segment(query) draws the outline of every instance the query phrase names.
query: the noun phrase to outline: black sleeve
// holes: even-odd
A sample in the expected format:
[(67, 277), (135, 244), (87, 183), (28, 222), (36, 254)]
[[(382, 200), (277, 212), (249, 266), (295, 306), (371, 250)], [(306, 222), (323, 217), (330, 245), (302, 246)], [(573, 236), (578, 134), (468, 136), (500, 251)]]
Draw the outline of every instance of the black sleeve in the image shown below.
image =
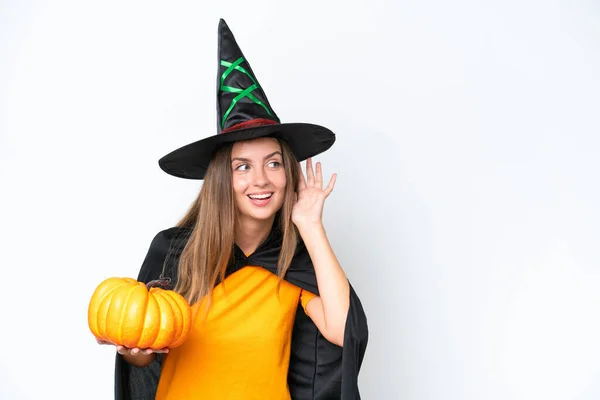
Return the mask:
[(366, 350), (368, 339), (368, 327), (365, 313), (357, 294), (350, 285), (350, 305), (346, 323), (342, 355), (342, 369), (341, 400), (359, 400), (360, 396), (358, 386), (358, 375)]
[(312, 321), (302, 310), (299, 305), (294, 326), (288, 380), (292, 400), (359, 400), (358, 376), (365, 353), (368, 339), (368, 328), (366, 316), (359, 298), (351, 285), (350, 287), (350, 304), (345, 327), (343, 348), (331, 343), (322, 336)]
[[(350, 282), (349, 306), (344, 333), (343, 347), (338, 346), (330, 342), (320, 333), (315, 325), (299, 306), (296, 315), (292, 336), (290, 364), (288, 372), (288, 382), (292, 400), (359, 400), (358, 376), (366, 350), (368, 339), (368, 329), (367, 318), (359, 297)], [(318, 287), (314, 268), (304, 244), (300, 242), (292, 264), (288, 270), (285, 279), (291, 283), (318, 295)], [(271, 267), (271, 272), (276, 273), (275, 267)]]

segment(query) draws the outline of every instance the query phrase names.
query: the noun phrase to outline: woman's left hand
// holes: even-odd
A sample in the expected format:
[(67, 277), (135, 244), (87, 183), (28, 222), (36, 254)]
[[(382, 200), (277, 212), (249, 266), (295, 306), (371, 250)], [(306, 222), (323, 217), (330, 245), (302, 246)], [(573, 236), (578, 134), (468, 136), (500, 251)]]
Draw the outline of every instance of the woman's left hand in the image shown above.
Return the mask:
[(335, 183), (337, 174), (333, 174), (327, 186), (323, 190), (323, 182), (322, 171), (320, 162), (316, 163), (316, 171), (313, 171), (312, 163), (312, 159), (308, 158), (306, 162), (306, 178), (299, 163), (298, 162), (299, 174), (299, 181), (297, 191), (297, 200), (294, 205), (292, 211), (292, 220), (296, 226), (300, 229), (304, 227), (316, 225), (317, 226), (322, 225), (322, 213), (325, 200), (333, 190)]

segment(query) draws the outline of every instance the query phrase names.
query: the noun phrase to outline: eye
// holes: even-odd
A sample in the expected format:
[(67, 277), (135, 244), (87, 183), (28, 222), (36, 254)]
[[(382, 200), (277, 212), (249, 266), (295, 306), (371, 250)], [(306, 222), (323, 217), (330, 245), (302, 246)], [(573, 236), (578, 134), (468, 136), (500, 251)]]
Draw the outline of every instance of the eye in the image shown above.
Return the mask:
[(277, 168), (281, 166), (281, 163), (277, 161), (271, 161), (266, 165), (270, 166), (268, 167)]
[(242, 164), (238, 165), (235, 169), (237, 171), (245, 171), (249, 168), (248, 164)]

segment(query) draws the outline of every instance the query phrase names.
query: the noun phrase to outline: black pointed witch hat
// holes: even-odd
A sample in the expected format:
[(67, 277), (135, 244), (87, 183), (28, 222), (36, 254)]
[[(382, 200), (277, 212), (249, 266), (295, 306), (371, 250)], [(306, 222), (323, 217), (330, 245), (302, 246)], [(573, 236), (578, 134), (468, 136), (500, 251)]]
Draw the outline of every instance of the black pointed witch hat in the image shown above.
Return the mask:
[(286, 140), (299, 162), (325, 151), (333, 145), (336, 136), (328, 129), (318, 125), (306, 123), (281, 123), (270, 104), (263, 90), (259, 84), (247, 60), (244, 56), (227, 24), (222, 18), (219, 23), (218, 34), (219, 71), (217, 82), (217, 134), (189, 144), (173, 151), (160, 159), (159, 164), (162, 170), (174, 176), (190, 179), (203, 179), (213, 154), (222, 144), (262, 137), (274, 137)]

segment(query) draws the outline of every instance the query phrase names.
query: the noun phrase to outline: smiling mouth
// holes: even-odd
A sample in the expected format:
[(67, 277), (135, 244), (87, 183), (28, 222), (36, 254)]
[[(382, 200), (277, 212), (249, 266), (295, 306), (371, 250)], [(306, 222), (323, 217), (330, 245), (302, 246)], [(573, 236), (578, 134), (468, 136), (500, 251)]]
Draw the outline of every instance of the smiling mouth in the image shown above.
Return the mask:
[(252, 194), (248, 195), (249, 198), (253, 200), (263, 200), (271, 198), (271, 196), (274, 194), (272, 193), (266, 193), (262, 194)]

